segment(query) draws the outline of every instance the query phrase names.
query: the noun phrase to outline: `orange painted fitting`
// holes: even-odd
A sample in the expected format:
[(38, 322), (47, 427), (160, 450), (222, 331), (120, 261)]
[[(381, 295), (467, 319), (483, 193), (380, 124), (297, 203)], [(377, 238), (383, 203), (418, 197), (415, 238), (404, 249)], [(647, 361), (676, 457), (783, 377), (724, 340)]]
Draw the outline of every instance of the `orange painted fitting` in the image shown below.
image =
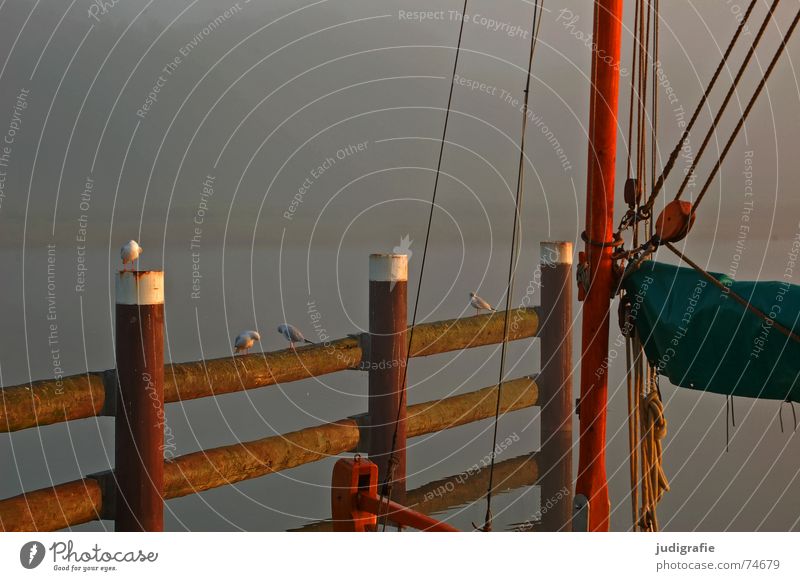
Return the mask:
[(371, 532), (377, 529), (378, 515), (385, 515), (389, 521), (396, 524), (433, 532), (458, 532), (454, 527), (392, 501), (378, 496), (378, 467), (373, 462), (356, 457), (339, 459), (334, 466), (332, 481), (332, 515), (334, 531), (341, 532)]
[(362, 460), (359, 455), (353, 458), (345, 458), (338, 460), (334, 466), (332, 480), (332, 518), (335, 531), (348, 532), (366, 532), (375, 530), (377, 523), (377, 515), (373, 512), (369, 512), (359, 507), (359, 491), (377, 499), (378, 473), (377, 465), (369, 461)]

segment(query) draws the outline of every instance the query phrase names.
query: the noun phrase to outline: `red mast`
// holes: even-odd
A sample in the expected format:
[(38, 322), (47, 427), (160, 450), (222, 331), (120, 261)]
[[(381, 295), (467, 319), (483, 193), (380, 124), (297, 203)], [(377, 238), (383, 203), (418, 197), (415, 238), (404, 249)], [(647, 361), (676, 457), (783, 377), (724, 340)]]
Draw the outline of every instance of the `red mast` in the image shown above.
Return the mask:
[(591, 99), (590, 97), (589, 149), (585, 246), (589, 268), (588, 287), (583, 306), (582, 329), (581, 387), (579, 408), (580, 420), (579, 469), (575, 494), (584, 494), (589, 500), (589, 531), (608, 531), (610, 506), (605, 465), (605, 444), (608, 378), (607, 374), (609, 345), (609, 315), (612, 287), (612, 247), (608, 245), (613, 239), (614, 195), (622, 9), (623, 0), (596, 0), (594, 10)]

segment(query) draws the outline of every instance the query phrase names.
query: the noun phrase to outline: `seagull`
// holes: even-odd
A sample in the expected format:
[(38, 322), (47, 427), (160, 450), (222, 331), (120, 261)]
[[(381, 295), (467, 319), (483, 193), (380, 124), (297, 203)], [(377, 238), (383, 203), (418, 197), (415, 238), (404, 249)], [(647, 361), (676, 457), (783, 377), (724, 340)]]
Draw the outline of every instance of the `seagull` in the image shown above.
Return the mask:
[(127, 264), (131, 264), (131, 269), (135, 268), (133, 264), (139, 257), (143, 251), (142, 247), (134, 240), (131, 240), (122, 246), (120, 253), (123, 265), (123, 270), (125, 270)]
[(255, 342), (260, 341), (260, 334), (255, 331), (244, 331), (235, 338), (234, 345), (235, 353), (245, 352), (246, 353), (252, 348)]
[(486, 310), (496, 312), (496, 309), (492, 307), (489, 303), (475, 293), (470, 292), (470, 305), (476, 309), (476, 315), (479, 314), (480, 310)]
[(295, 348), (294, 343), (299, 342), (303, 342), (311, 344), (315, 344), (313, 342), (305, 338), (301, 332), (291, 324), (285, 323), (279, 325), (277, 328), (278, 333), (282, 334), (286, 340), (290, 342), (290, 346), (293, 350)]

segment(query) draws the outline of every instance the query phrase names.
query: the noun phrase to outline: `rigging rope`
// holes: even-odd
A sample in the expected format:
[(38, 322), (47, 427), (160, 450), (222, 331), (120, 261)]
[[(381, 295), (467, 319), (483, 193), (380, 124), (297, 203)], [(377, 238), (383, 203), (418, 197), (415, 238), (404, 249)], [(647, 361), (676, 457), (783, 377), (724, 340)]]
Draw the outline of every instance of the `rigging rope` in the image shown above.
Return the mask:
[[(417, 287), (406, 353), (401, 386), (406, 386), (408, 364), (413, 336), (415, 328), (430, 235), (442, 163), (443, 153), (454, 91), (455, 78), (460, 52), (466, 14), (467, 0), (464, 0), (456, 49), (446, 111), (441, 140), (433, 189), (421, 262), (419, 280)], [(396, 454), (399, 421), (406, 398), (405, 389), (403, 389), (401, 395), (396, 416), (391, 448), (386, 474), (382, 487), (382, 495), (389, 503), (391, 495), (397, 461)], [(382, 530), (385, 531), (388, 518), (388, 504), (383, 516)]]
[[(626, 273), (634, 269), (662, 243), (725, 294), (794, 341), (800, 342), (800, 336), (772, 319), (688, 258), (669, 241), (652, 236), (652, 207), (697, 119), (750, 16), (756, 2), (752, 0), (709, 84), (659, 177), (655, 179), (657, 143), (657, 101), (655, 93), (658, 57), (658, 0), (648, 0), (647, 26), (642, 27), (645, 18), (643, 0), (639, 0), (636, 9), (637, 18), (635, 46), (639, 46), (638, 62), (634, 51), (632, 68), (634, 75), (638, 69), (639, 105), (637, 112), (637, 188), (643, 188), (645, 173), (642, 163), (647, 151), (642, 142), (644, 133), (642, 104), (645, 100), (648, 53), (651, 10), (655, 15), (653, 29), (653, 132), (651, 144), (652, 161), (651, 174), (655, 180), (652, 192), (644, 205), (639, 205), (639, 194), (627, 200), (630, 207), (620, 224), (617, 235), (623, 230), (633, 226), (633, 250), (615, 252), (615, 259), (636, 257), (628, 266)], [(642, 344), (629, 317), (630, 298), (624, 296), (620, 306), (624, 315), (623, 333), (626, 337), (626, 352), (629, 428), (631, 495), (634, 528), (645, 531), (656, 531), (659, 527), (656, 511), (657, 504), (669, 487), (662, 468), (662, 440), (666, 433), (666, 422), (657, 383), (657, 370), (646, 361)], [(691, 221), (720, 168), (800, 20), (800, 8), (790, 25), (692, 206), (688, 217)], [(679, 200), (695, 170), (771, 19), (780, 0), (773, 1), (694, 159), (675, 196), (675, 200)], [(729, 420), (735, 426), (734, 403), (732, 397), (726, 399), (726, 451), (729, 444)], [(632, 79), (629, 124), (628, 178), (631, 179), (631, 163), (633, 111), (633, 83)], [(638, 247), (638, 234), (641, 221), (650, 231), (647, 243)], [(779, 419), (783, 430), (782, 407), (779, 411)]]
[[(669, 488), (662, 466), (662, 453), (661, 440), (666, 436), (666, 421), (657, 385), (657, 373), (646, 358), (632, 321), (629, 317), (630, 297), (623, 297), (620, 307), (624, 316), (620, 322), (626, 345), (626, 376), (628, 407), (628, 432), (632, 522), (634, 530), (647, 531), (658, 531), (657, 505), (663, 495)], [(640, 47), (632, 56), (632, 76), (637, 78), (636, 182), (636, 196), (626, 196), (629, 207), (627, 216), (641, 216), (640, 194), (647, 179), (647, 104), (648, 68), (652, 64), (652, 117), (650, 153), (652, 157), (650, 165), (651, 177), (655, 179), (656, 168), (657, 92), (659, 0), (638, 0), (636, 7), (637, 20), (634, 29), (634, 46)], [(649, 214), (632, 222), (634, 246), (638, 245), (639, 229), (643, 224), (648, 235), (652, 229), (652, 221)], [(632, 81), (628, 135), (633, 134), (633, 79)], [(629, 180), (630, 175), (632, 143), (630, 143), (628, 156)], [(651, 18), (652, 22), (652, 55), (650, 50)]]
[(780, 44), (747, 105), (744, 111), (740, 117), (723, 150), (692, 207), (692, 213), (696, 212), (698, 206), (704, 197), (737, 136), (765, 85), (774, 68), (784, 51), (786, 46), (792, 35), (800, 19), (800, 9), (799, 9)]
[(645, 205), (647, 209), (651, 209), (664, 183), (674, 166), (686, 140), (689, 136), (692, 129), (703, 107), (706, 103), (715, 84), (728, 59), (758, 0), (751, 0), (749, 5), (711, 79), (700, 101), (697, 105), (690, 120), (671, 153), (669, 158), (662, 171), (655, 183), (649, 198)]
[[(771, 74), (784, 51), (800, 19), (800, 9), (798, 9), (780, 44), (736, 124), (711, 172), (691, 208), (690, 214), (694, 215), (713, 181)], [(800, 336), (776, 322), (724, 285), (698, 265), (686, 257), (670, 243), (665, 242), (666, 246), (709, 281), (764, 321), (771, 324), (782, 333), (793, 340), (800, 342)], [(675, 198), (679, 199), (690, 175), (694, 172), (698, 161), (718, 121), (757, 45), (779, 0), (774, 0), (762, 25), (724, 100), (721, 108), (718, 112), (695, 160)], [(651, 238), (647, 243), (629, 252), (621, 252), (619, 256), (629, 256), (638, 252), (642, 253), (628, 266), (627, 272), (631, 272), (651, 253), (655, 250), (660, 242)], [(637, 214), (637, 220), (649, 217), (649, 211)], [(653, 200), (652, 195), (646, 205), (648, 210)]]
[[(669, 486), (662, 467), (663, 453), (662, 441), (667, 434), (667, 421), (664, 416), (663, 404), (657, 386), (656, 370), (647, 364), (644, 368), (646, 373), (639, 375), (644, 379), (639, 400), (643, 408), (639, 415), (642, 423), (641, 430), (642, 434), (641, 453), (642, 477), (642, 507), (639, 522), (639, 530), (653, 532), (660, 530), (657, 515), (657, 506), (665, 492), (669, 491)], [(643, 355), (643, 348), (637, 337), (637, 348)]]
[(667, 422), (659, 389), (657, 371), (647, 361), (641, 341), (633, 325), (627, 325), (626, 356), (627, 371), (626, 378), (628, 389), (628, 417), (629, 455), (631, 486), (632, 517), (634, 529), (647, 532), (659, 530), (657, 507), (665, 492), (669, 491), (669, 484), (663, 469), (663, 450), (662, 441), (667, 433)]
[[(632, 150), (633, 138), (632, 134), (633, 122), (634, 98), (634, 79), (635, 75), (631, 73), (631, 78), (629, 96), (629, 112), (628, 121), (627, 144), (626, 175), (629, 179), (632, 178)], [(631, 52), (632, 71), (636, 72), (637, 54), (637, 43), (633, 41)], [(637, 29), (639, 18), (639, 9), (641, 2), (637, 1), (635, 5), (635, 12), (634, 29)]]
[(492, 529), (492, 512), (491, 507), (494, 482), (494, 474), (498, 428), (500, 415), (502, 390), (505, 371), (505, 363), (508, 339), (511, 302), (514, 286), (516, 269), (515, 264), (518, 244), (517, 235), (524, 189), (524, 168), (526, 133), (532, 64), (539, 30), (541, 11), (545, 0), (534, 4), (531, 31), (532, 35), (528, 63), (523, 105), (523, 113), (517, 183), (508, 276), (506, 294), (503, 334), (495, 414), (494, 419), (492, 448), (490, 458), (489, 481), (486, 495), (487, 507), (482, 531), (489, 533)]
[(773, 1), (753, 41), (717, 113), (714, 118), (698, 151), (675, 196), (676, 200), (680, 199), (684, 191), (696, 169), (699, 162), (718, 125), (731, 98), (736, 91), (738, 84), (744, 73), (765, 31), (780, 0), (773, 0)]
[[(686, 256), (671, 243), (664, 243), (665, 246), (725, 294), (731, 296), (735, 301), (760, 318), (765, 321), (770, 321), (770, 325), (786, 336), (797, 342), (800, 342), (800, 336), (796, 333), (770, 318), (762, 311), (753, 305), (748, 301), (733, 291), (727, 286), (711, 275), (708, 272)], [(797, 14), (800, 18), (800, 13)]]
[[(659, 113), (657, 93), (658, 89), (658, 71), (660, 66), (659, 49), (660, 40), (659, 38), (660, 0), (655, 0), (653, 7), (654, 13), (653, 36), (652, 80), (652, 111), (651, 150), (652, 154), (651, 158), (651, 179), (656, 180), (658, 152), (658, 129)], [(653, 231), (652, 221), (646, 221), (647, 229), (646, 235), (648, 238), (652, 237)]]

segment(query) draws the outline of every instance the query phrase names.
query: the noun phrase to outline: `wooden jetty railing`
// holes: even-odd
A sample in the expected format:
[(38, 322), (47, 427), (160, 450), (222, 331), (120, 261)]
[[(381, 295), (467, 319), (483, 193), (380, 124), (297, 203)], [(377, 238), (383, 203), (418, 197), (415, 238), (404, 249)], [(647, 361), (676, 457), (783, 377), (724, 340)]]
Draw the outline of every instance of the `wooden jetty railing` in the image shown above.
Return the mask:
[[(8, 432), (101, 415), (116, 416), (117, 458), (126, 458), (125, 467), (0, 500), (0, 531), (52, 531), (99, 519), (114, 519), (118, 530), (162, 530), (163, 501), (288, 469), (348, 452), (388, 453), (369, 443), (376, 428), (368, 413), (309, 428), (187, 454), (163, 461), (163, 423), (146, 416), (168, 403), (236, 392), (348, 370), (363, 369), (379, 378), (380, 362), (405, 352), (396, 346), (375, 354), (375, 337), (365, 334), (302, 348), (162, 366), (158, 352), (163, 322), (163, 273), (120, 273), (117, 289), (117, 359), (120, 371), (106, 370), (0, 389), (0, 431)], [(551, 303), (535, 308), (525, 306), (510, 313), (509, 341), (530, 338), (538, 334), (540, 313), (546, 328), (554, 320), (566, 336), (549, 335), (553, 343), (542, 349), (543, 377), (558, 377), (561, 385), (550, 385), (548, 393), (560, 401), (571, 401), (570, 361), (559, 351), (571, 342), (569, 280), (564, 281), (564, 269), (553, 268), (553, 256), (571, 257), (570, 243), (542, 243), (541, 285), (557, 284), (560, 291), (543, 294)], [(407, 406), (402, 396), (404, 437), (414, 437), (494, 417), (497, 385), (435, 401)], [(408, 349), (411, 358), (500, 343), (503, 338), (504, 312), (417, 325)], [(501, 393), (502, 414), (537, 405), (540, 400), (536, 377), (504, 381)], [(564, 478), (563, 466), (571, 463), (571, 442), (542, 433), (544, 465), (552, 467)], [(555, 409), (559, 415), (547, 425), (564, 427), (563, 405), (553, 407), (543, 400), (544, 410)], [(552, 523), (553, 530), (567, 530), (568, 523)], [(392, 374), (389, 386), (396, 386), (400, 374)], [(405, 333), (396, 333), (393, 340), (406, 342)], [(129, 354), (118, 353), (123, 344)], [(161, 493), (155, 488), (162, 477)], [(404, 438), (396, 449), (405, 449)], [(132, 334), (125, 340), (120, 333)]]
[[(359, 338), (347, 337), (323, 344), (284, 350), (191, 362), (166, 364), (164, 372), (164, 403), (170, 403), (226, 394), (300, 380), (346, 370), (360, 369), (363, 353)], [(114, 416), (116, 406), (106, 403), (107, 395), (112, 400), (117, 379), (115, 369), (63, 377), (60, 381), (49, 379), (0, 389), (0, 432), (8, 432), (101, 415)], [(427, 356), (499, 343), (503, 333), (503, 312), (417, 325), (411, 347), (411, 357)], [(518, 322), (509, 335), (511, 340), (534, 337), (539, 327), (536, 308), (520, 308), (511, 317)]]

